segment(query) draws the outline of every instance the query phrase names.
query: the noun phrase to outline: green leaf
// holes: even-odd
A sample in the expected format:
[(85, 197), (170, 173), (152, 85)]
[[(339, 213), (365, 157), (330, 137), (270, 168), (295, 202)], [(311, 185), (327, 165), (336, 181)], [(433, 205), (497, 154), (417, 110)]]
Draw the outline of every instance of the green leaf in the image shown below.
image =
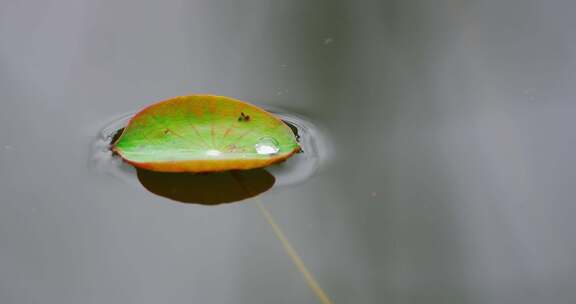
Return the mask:
[(288, 126), (271, 114), (253, 105), (227, 97), (206, 95), (193, 95), (174, 98), (151, 105), (137, 113), (130, 121), (120, 137), (114, 144), (112, 149), (126, 161), (139, 168), (164, 172), (212, 172), (241, 169), (248, 169), (264, 167), (284, 160), (300, 150), (294, 134)]

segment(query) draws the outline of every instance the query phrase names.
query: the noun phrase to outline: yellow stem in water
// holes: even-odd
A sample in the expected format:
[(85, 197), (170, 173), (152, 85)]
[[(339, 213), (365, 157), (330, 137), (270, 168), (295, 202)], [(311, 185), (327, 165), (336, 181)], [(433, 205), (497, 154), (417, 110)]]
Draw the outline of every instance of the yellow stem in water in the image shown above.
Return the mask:
[[(306, 282), (322, 304), (333, 304), (333, 303), (319, 285), (315, 278), (307, 268), (301, 258), (282, 231), (268, 210), (263, 205), (258, 197), (255, 197), (255, 202), (258, 208), (272, 228), (276, 236), (282, 244), (287, 254), (304, 277)], [(243, 184), (239, 175), (233, 171), (231, 171), (231, 175), (238, 183), (241, 188), (248, 194), (251, 192)]]
[(307, 268), (302, 260), (294, 248), (288, 240), (278, 225), (275, 221), (270, 212), (265, 208), (261, 202), (257, 199), (256, 203), (259, 209), (265, 218), (272, 228), (276, 236), (280, 241), (289, 257), (290, 257), (297, 268), (303, 275), (307, 283), (322, 304), (333, 304), (327, 295), (322, 289), (314, 277)]

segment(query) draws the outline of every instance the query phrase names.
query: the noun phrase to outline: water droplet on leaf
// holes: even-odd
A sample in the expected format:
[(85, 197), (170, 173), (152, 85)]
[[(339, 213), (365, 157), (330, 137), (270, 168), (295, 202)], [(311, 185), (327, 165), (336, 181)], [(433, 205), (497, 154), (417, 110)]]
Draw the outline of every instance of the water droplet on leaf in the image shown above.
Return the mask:
[(260, 139), (258, 143), (255, 144), (255, 148), (257, 153), (261, 155), (270, 155), (278, 153), (280, 149), (279, 148), (279, 143), (274, 138), (270, 137), (265, 137)]

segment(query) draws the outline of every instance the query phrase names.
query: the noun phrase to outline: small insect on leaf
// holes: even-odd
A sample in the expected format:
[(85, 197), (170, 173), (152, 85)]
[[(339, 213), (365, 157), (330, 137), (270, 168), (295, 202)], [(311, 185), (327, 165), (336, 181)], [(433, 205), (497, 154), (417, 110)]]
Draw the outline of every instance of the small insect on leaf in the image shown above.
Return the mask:
[[(211, 172), (259, 168), (285, 160), (300, 150), (296, 137), (290, 127), (273, 115), (260, 108), (245, 102), (226, 97), (207, 95), (194, 95), (173, 98), (148, 106), (136, 114), (125, 128), (120, 137), (111, 148), (127, 162), (139, 168), (163, 172)], [(271, 138), (277, 143), (275, 149), (268, 149), (262, 154), (263, 147), (262, 140)]]
[(238, 121), (246, 121), (244, 122), (250, 121), (250, 116), (245, 114), (242, 112), (241, 111), (240, 118), (239, 116)]

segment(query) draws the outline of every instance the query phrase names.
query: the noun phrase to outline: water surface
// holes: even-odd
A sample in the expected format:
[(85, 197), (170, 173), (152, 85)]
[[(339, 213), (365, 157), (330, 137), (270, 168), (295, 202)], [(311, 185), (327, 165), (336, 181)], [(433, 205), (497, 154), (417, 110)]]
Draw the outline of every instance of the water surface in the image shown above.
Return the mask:
[(120, 113), (126, 113), (171, 96), (201, 93), (224, 95), (287, 110), (310, 120), (330, 138), (329, 160), (303, 182), (274, 188), (258, 197), (275, 218), (323, 289), (335, 303), (574, 303), (576, 272), (575, 202), (576, 190), (575, 80), (574, 2), (566, 1), (421, 1), (235, 1), (229, 0), (155, 1), (21, 0), (0, 3), (0, 299), (0, 303), (214, 303), (219, 304), (318, 303), (251, 199), (217, 206), (179, 204), (145, 190), (129, 171), (125, 179), (93, 168), (94, 136)]

